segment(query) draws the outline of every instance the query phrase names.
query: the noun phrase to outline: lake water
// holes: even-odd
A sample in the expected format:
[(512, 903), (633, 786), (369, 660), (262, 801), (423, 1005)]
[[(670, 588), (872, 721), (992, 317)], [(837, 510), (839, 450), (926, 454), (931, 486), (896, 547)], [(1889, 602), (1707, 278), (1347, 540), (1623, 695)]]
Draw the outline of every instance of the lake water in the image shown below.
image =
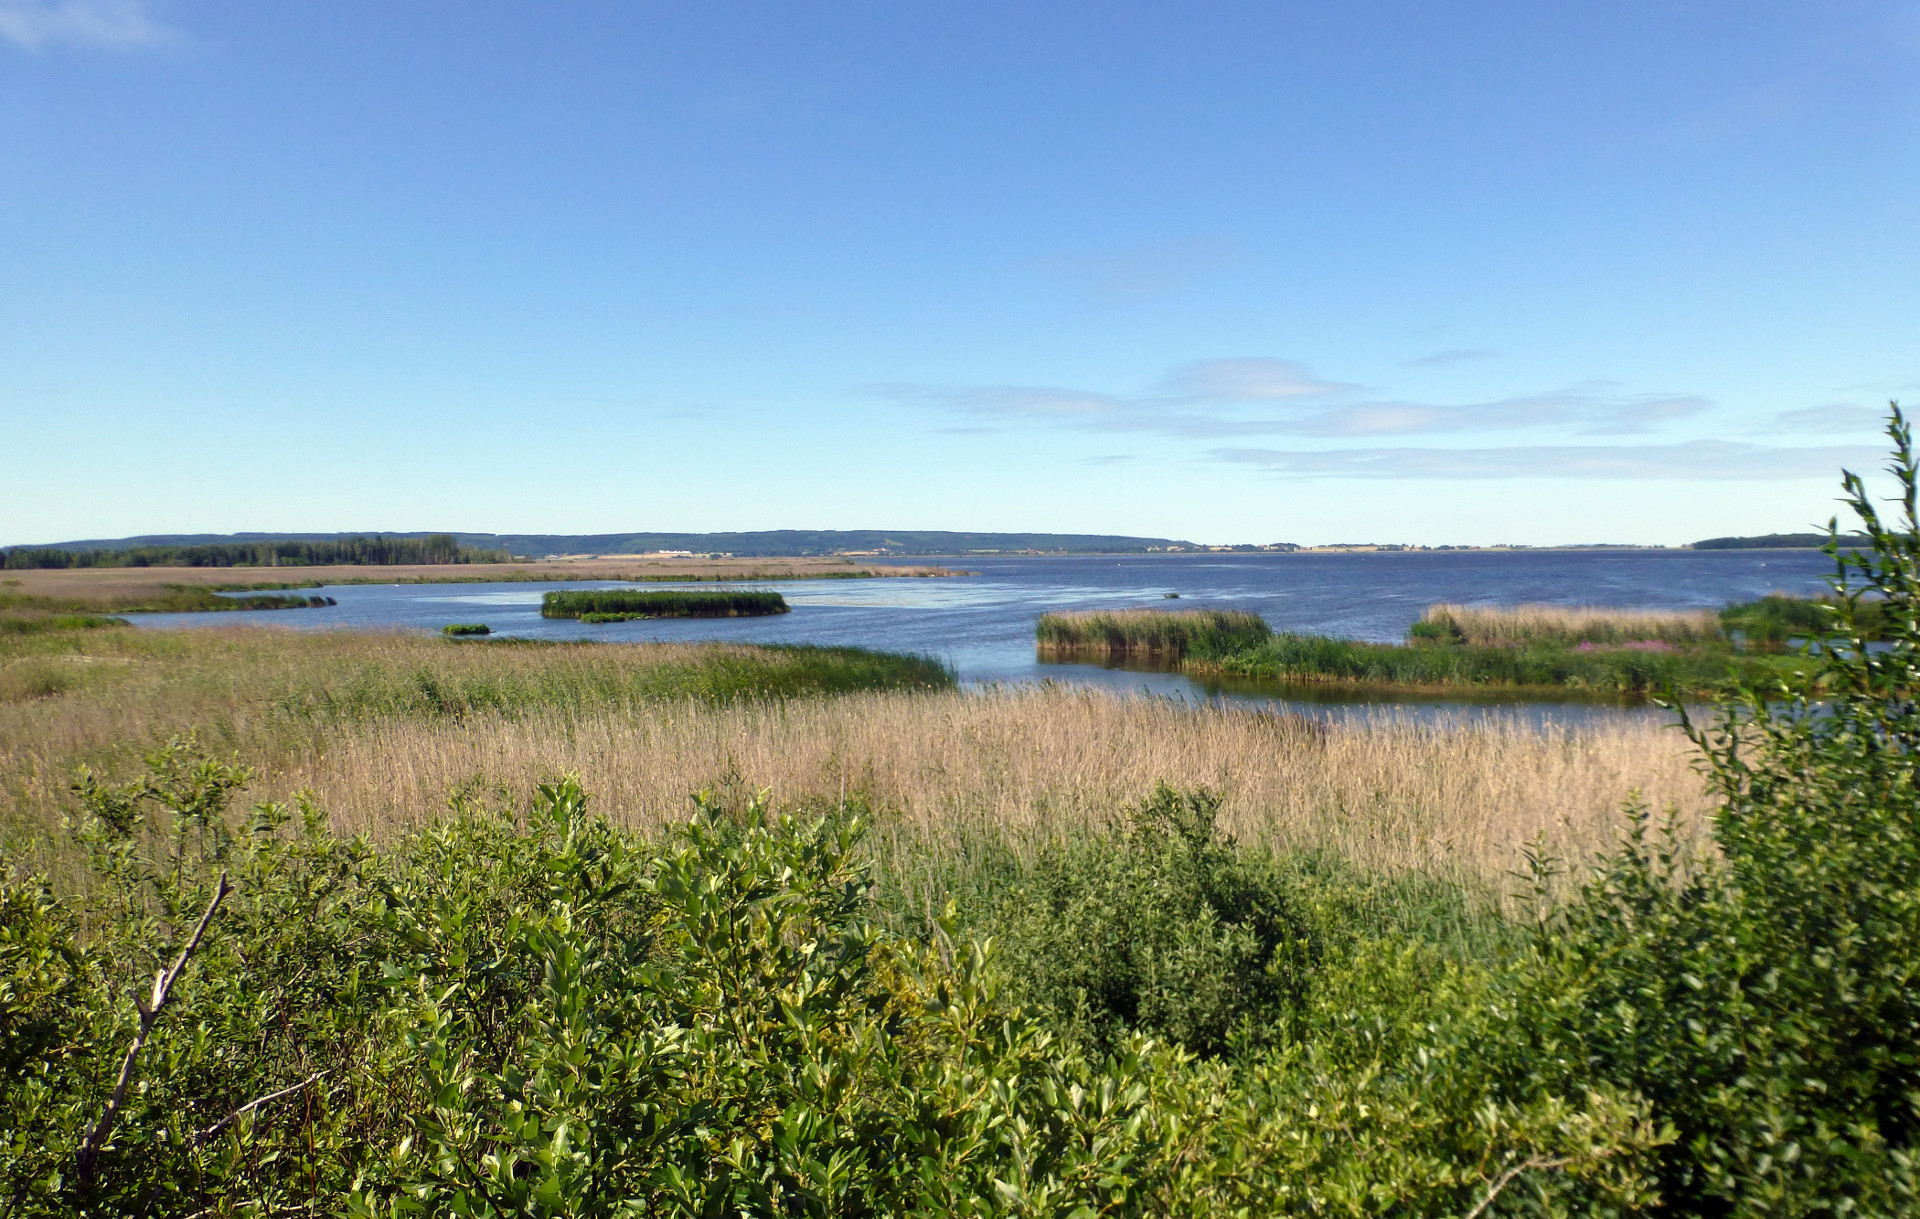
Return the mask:
[[(1132, 608), (1238, 608), (1260, 613), (1276, 630), (1398, 642), (1428, 604), (1444, 601), (1492, 604), (1538, 602), (1656, 608), (1712, 608), (1774, 592), (1821, 592), (1832, 562), (1817, 551), (1470, 551), (1458, 552), (969, 558), (946, 562), (979, 574), (962, 577), (773, 581), (794, 612), (770, 618), (651, 621), (591, 625), (539, 617), (543, 592), (558, 588), (614, 587), (591, 583), (344, 585), (323, 590), (339, 604), (321, 609), (132, 616), (140, 625), (157, 629), (256, 622), (293, 629), (397, 629), (435, 632), (451, 622), (486, 622), (497, 636), (615, 641), (694, 640), (845, 645), (932, 654), (950, 663), (966, 683), (1069, 681), (1192, 699), (1218, 698), (1336, 717), (1387, 712), (1421, 718), (1498, 716), (1567, 723), (1658, 715), (1657, 710), (1590, 700), (1516, 704), (1507, 699), (1354, 697), (1323, 689), (1199, 681), (1177, 674), (1037, 661), (1033, 646), (1033, 621), (1046, 609)], [(660, 584), (646, 587), (728, 587)]]

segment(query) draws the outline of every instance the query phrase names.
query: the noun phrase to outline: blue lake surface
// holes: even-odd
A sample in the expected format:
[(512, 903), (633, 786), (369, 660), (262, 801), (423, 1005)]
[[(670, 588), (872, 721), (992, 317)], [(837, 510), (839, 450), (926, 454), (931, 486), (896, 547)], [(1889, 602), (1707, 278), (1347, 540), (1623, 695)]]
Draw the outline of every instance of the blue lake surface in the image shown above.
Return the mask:
[[(1177, 674), (1037, 661), (1033, 646), (1033, 621), (1045, 610), (1132, 607), (1246, 609), (1262, 615), (1276, 630), (1398, 642), (1428, 604), (1441, 601), (1505, 605), (1534, 602), (1656, 608), (1712, 608), (1778, 591), (1801, 595), (1822, 591), (1833, 563), (1817, 551), (1537, 551), (968, 558), (943, 561), (978, 574), (961, 577), (783, 581), (738, 586), (777, 588), (794, 612), (770, 618), (651, 621), (591, 625), (539, 617), (542, 594), (557, 588), (618, 587), (607, 583), (344, 585), (324, 589), (339, 604), (315, 609), (131, 616), (147, 628), (213, 627), (248, 622), (301, 630), (405, 630), (434, 632), (452, 622), (486, 622), (497, 635), (543, 639), (612, 641), (691, 640), (842, 645), (931, 654), (951, 664), (967, 683), (1067, 681), (1194, 699), (1218, 698), (1337, 716), (1394, 710), (1421, 718), (1505, 716), (1568, 723), (1662, 714), (1654, 709), (1587, 701), (1517, 704), (1503, 699), (1354, 697), (1314, 688), (1199, 681)], [(709, 584), (645, 587), (735, 587)]]

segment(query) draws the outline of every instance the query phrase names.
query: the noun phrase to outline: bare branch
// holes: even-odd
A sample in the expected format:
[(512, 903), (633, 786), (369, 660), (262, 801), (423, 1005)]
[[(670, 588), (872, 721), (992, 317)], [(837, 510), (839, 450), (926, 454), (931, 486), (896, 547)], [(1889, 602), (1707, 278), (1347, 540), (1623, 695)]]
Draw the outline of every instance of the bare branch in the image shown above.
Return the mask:
[(256, 1109), (270, 1101), (275, 1101), (284, 1096), (290, 1096), (302, 1090), (325, 1074), (325, 1071), (316, 1071), (290, 1088), (283, 1088), (276, 1092), (270, 1092), (257, 1100), (251, 1100), (199, 1133), (202, 1141), (211, 1138), (226, 1128), (228, 1124), (241, 1115)]
[(1487, 1194), (1463, 1219), (1478, 1219), (1510, 1183), (1524, 1172), (1535, 1169), (1559, 1169), (1572, 1163), (1575, 1157), (1567, 1156), (1553, 1159), (1541, 1157), (1531, 1158), (1509, 1169), (1502, 1174)]
[(116, 1083), (100, 1118), (89, 1131), (76, 1159), (77, 1177), (83, 1186), (90, 1184), (94, 1177), (99, 1153), (110, 1135), (125, 1097), (137, 1058), (162, 1010), (169, 1000), (172, 986), (201, 942), (220, 903), (233, 890), (224, 871), (220, 876), (216, 892), (188, 941), (171, 967), (156, 973), (150, 1000), (143, 1003), (136, 993), (134, 1001), (140, 1017), (140, 1026), (122, 1061)]

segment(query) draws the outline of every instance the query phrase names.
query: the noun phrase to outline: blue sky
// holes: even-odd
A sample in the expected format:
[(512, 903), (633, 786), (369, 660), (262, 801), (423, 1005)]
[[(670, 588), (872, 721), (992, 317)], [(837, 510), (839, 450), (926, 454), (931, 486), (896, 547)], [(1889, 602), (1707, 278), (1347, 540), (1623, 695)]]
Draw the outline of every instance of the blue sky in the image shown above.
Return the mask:
[(1920, 6), (1911, 3), (1099, 4), (202, 3), (191, 0), (0, 0), (0, 544), (154, 532), (435, 528), (563, 532), (880, 527), (1128, 532), (1208, 541), (1661, 542), (1804, 527), (1832, 513), (1840, 465), (1875, 466), (1886, 400), (1920, 397)]

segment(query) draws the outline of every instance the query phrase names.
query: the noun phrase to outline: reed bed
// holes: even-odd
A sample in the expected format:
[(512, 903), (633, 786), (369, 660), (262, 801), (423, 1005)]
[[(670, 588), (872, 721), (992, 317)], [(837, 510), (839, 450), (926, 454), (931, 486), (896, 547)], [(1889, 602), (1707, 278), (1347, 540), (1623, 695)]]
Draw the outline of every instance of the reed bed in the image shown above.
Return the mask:
[(1144, 609), (1053, 612), (1042, 614), (1036, 624), (1036, 645), (1041, 654), (1149, 654), (1177, 658), (1193, 652), (1215, 652), (1254, 646), (1268, 638), (1271, 629), (1258, 615), (1243, 611)]
[(1615, 644), (1657, 642), (1683, 647), (1696, 647), (1722, 640), (1719, 616), (1711, 610), (1642, 610), (1606, 607), (1527, 604), (1511, 607), (1487, 607), (1442, 603), (1429, 606), (1419, 622), (1432, 629), (1415, 633), (1476, 646), (1513, 646), (1535, 644)]
[(1364, 866), (1437, 870), (1498, 887), (1530, 839), (1571, 860), (1589, 859), (1612, 840), (1622, 800), (1637, 787), (1652, 803), (1704, 808), (1683, 737), (1651, 724), (1540, 733), (1520, 727), (1417, 727), (1388, 719), (1343, 727), (1258, 711), (1040, 686), (960, 693), (937, 661), (833, 649), (778, 649), (703, 644), (561, 645), (235, 628), (189, 632), (81, 631), (13, 638), (0, 656), (0, 830), (11, 847), (45, 859), (75, 765), (85, 762), (112, 776), (134, 773), (143, 751), (193, 729), (204, 747), (262, 768), (253, 796), (278, 799), (310, 786), (341, 829), (384, 836), (439, 816), (451, 792), (477, 786), (522, 805), (539, 779), (576, 770), (600, 809), (644, 830), (683, 816), (695, 789), (770, 790), (783, 804), (861, 797), (884, 812), (878, 843), (932, 843), (961, 856), (983, 847), (1020, 850), (1106, 823), (1161, 782), (1220, 791), (1225, 826), (1247, 842), (1335, 851)]
[(549, 618), (576, 618), (589, 622), (606, 622), (648, 618), (728, 617), (775, 615), (791, 610), (781, 593), (769, 591), (641, 591), (618, 589), (547, 592), (543, 599), (542, 616)]
[(885, 811), (880, 836), (967, 851), (985, 842), (1022, 850), (1106, 824), (1159, 783), (1215, 789), (1225, 797), (1221, 823), (1244, 842), (1334, 852), (1366, 867), (1440, 872), (1498, 888), (1529, 841), (1571, 861), (1589, 860), (1615, 840), (1621, 803), (1630, 792), (1698, 814), (1706, 805), (1682, 735), (1650, 723), (1547, 733), (1516, 726), (1420, 727), (1385, 718), (1369, 724), (1337, 726), (1258, 711), (1038, 686), (965, 694), (873, 693), (834, 699), (710, 706), (682, 703), (581, 720), (554, 714), (477, 718), (458, 723), (391, 720), (348, 727), (321, 754), (273, 779), (284, 790), (309, 785), (342, 829), (382, 836), (436, 815), (450, 792), (468, 787), (498, 791), (520, 804), (543, 777), (575, 771), (603, 809), (628, 826), (650, 831), (685, 815), (692, 788), (770, 789), (777, 803), (833, 802), (853, 793)]

